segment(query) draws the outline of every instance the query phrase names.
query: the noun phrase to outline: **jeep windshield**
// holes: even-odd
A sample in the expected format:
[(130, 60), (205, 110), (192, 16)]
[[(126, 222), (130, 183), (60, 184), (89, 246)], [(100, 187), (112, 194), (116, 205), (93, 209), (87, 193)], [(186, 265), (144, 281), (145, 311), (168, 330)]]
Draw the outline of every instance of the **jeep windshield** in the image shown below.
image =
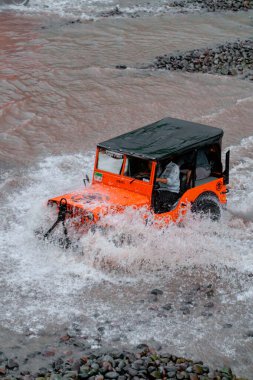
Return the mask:
[(128, 177), (141, 180), (145, 182), (149, 182), (150, 178), (152, 165), (152, 161), (130, 156), (125, 155), (115, 152), (104, 149), (100, 149), (98, 153), (97, 169), (103, 171), (114, 174), (122, 175)]
[(104, 149), (99, 150), (98, 158), (97, 169), (111, 173), (116, 174), (120, 174), (122, 169), (124, 160), (124, 156), (121, 154)]

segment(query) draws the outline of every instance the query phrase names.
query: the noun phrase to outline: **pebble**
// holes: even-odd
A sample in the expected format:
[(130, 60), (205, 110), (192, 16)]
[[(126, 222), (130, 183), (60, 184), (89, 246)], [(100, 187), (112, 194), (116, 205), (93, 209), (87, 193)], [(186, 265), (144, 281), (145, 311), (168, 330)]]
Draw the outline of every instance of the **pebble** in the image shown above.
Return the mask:
[(6, 368), (4, 367), (0, 367), (0, 376), (4, 376), (6, 373)]
[(105, 375), (106, 378), (111, 379), (117, 379), (119, 375), (117, 372), (110, 371), (112, 372), (107, 372)]
[(7, 364), (6, 367), (8, 369), (12, 370), (19, 367), (19, 365), (17, 361), (13, 359), (9, 359)]
[(227, 323), (223, 325), (223, 328), (232, 328), (233, 325), (231, 323)]
[(162, 295), (163, 293), (163, 291), (159, 289), (153, 289), (151, 292), (151, 294), (158, 296), (158, 295)]
[(169, 303), (161, 307), (163, 308), (163, 309), (168, 311), (172, 309), (172, 305)]
[(205, 306), (203, 307), (208, 308), (213, 308), (214, 307), (214, 303), (213, 302), (209, 302), (203, 305)]
[(121, 69), (122, 70), (127, 69), (127, 65), (123, 64), (118, 64), (120, 65), (116, 65), (115, 68), (117, 69)]

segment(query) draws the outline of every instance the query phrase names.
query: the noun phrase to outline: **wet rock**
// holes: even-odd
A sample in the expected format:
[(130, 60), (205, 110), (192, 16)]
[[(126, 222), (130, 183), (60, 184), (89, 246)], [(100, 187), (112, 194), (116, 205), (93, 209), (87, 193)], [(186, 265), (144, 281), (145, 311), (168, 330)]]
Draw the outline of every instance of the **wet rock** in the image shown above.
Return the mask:
[(103, 359), (105, 362), (109, 362), (110, 364), (114, 366), (115, 364), (115, 362), (112, 356), (108, 355), (105, 355), (103, 358)]
[(193, 299), (191, 297), (187, 297), (184, 301), (183, 303), (186, 305), (192, 305), (193, 303)]
[[(207, 297), (210, 298), (214, 296), (214, 291), (215, 290), (211, 289), (207, 291), (206, 294)], [(225, 75), (227, 75), (228, 74), (227, 69), (222, 70), (224, 69), (220, 70), (220, 74)]]
[(154, 289), (150, 292), (153, 296), (154, 295), (158, 296), (163, 294), (163, 291), (159, 289)]
[(161, 379), (162, 377), (162, 373), (161, 375), (160, 371), (154, 371), (150, 373), (151, 378), (156, 379)]
[(186, 369), (187, 374), (188, 373), (192, 373), (193, 371), (193, 367), (192, 366), (188, 366)]
[(207, 317), (208, 318), (213, 316), (213, 314), (207, 311), (204, 311), (200, 314), (204, 317)]
[(6, 368), (4, 367), (0, 367), (0, 376), (4, 376), (6, 373)]
[(36, 356), (41, 355), (41, 351), (35, 351), (30, 353), (27, 355), (27, 358), (31, 359), (29, 358), (35, 358)]
[[(59, 380), (63, 377), (61, 375), (53, 373), (53, 375), (52, 373), (49, 379), (50, 380)], [(33, 380), (32, 378), (31, 380)]]
[(12, 370), (18, 368), (19, 366), (18, 362), (14, 359), (9, 359), (7, 363), (6, 368)]
[(66, 371), (63, 377), (63, 379), (77, 379), (78, 377), (78, 372), (76, 371)]
[(227, 323), (223, 325), (223, 328), (232, 328), (233, 325), (231, 323)]
[(169, 303), (163, 306), (162, 307), (164, 310), (168, 311), (172, 309), (172, 304)]
[(190, 314), (190, 310), (189, 307), (185, 306), (183, 306), (179, 309), (184, 313), (182, 314), (186, 315)]
[(213, 308), (214, 307), (214, 303), (213, 302), (209, 302), (203, 305), (205, 306), (203, 307), (208, 308)]
[(206, 374), (208, 374), (210, 371), (208, 366), (204, 365), (203, 368), (203, 372)]
[(123, 13), (119, 8), (119, 6), (117, 6), (111, 10), (105, 12), (101, 12), (100, 15), (102, 17), (107, 17), (118, 16), (122, 16), (123, 14)]
[(65, 335), (60, 338), (60, 342), (67, 342), (70, 338), (71, 337), (67, 334), (68, 335)]
[(133, 368), (129, 368), (128, 367), (127, 372), (130, 376), (136, 376), (138, 373), (139, 372), (135, 369)]
[(231, 368), (227, 367), (225, 367), (221, 369), (220, 372), (225, 375), (229, 377), (232, 377), (233, 373), (232, 375), (232, 371)]
[(46, 357), (50, 357), (55, 356), (55, 350), (47, 350), (45, 351), (44, 351), (42, 355)]
[(203, 366), (198, 364), (194, 364), (196, 365), (193, 365), (193, 372), (199, 375), (202, 375), (204, 373), (203, 368)]
[(246, 337), (251, 338), (253, 338), (253, 330), (250, 330), (246, 333)]
[(3, 361), (7, 359), (7, 358), (4, 352), (2, 351), (0, 351), (0, 363)]
[(110, 371), (112, 372), (108, 372), (105, 374), (105, 378), (112, 379), (117, 379), (119, 375), (117, 372), (114, 372)]
[(106, 372), (110, 372), (112, 369), (113, 368), (111, 363), (107, 361), (103, 361), (102, 366), (102, 367)]
[(145, 343), (140, 343), (142, 344), (139, 344), (135, 347), (139, 350), (144, 350), (149, 348), (147, 344)]
[(95, 376), (95, 380), (104, 380), (104, 376), (100, 374), (100, 375)]
[(120, 65), (116, 65), (115, 68), (117, 69), (121, 69), (122, 70), (127, 69), (127, 65), (123, 64), (118, 64)]
[(177, 373), (176, 377), (178, 379), (176, 380), (181, 380), (185, 379), (185, 377), (186, 373), (184, 371)]
[(97, 328), (97, 329), (100, 334), (104, 334), (105, 328), (106, 327), (101, 326)]
[[(28, 374), (27, 375), (23, 375), (22, 374), (23, 378), (22, 380), (34, 380), (34, 377), (32, 375)], [(50, 379), (51, 380), (51, 376)], [(55, 380), (57, 380), (56, 378)]]
[(199, 380), (199, 379), (198, 375), (194, 373), (190, 373), (190, 377), (189, 375), (190, 380)]
[(42, 367), (38, 370), (37, 375), (39, 377), (46, 377), (44, 376), (48, 373), (48, 369), (44, 367)]
[(57, 360), (52, 363), (52, 368), (53, 368), (57, 371), (59, 371), (63, 366), (63, 365), (64, 362), (62, 358), (58, 358)]

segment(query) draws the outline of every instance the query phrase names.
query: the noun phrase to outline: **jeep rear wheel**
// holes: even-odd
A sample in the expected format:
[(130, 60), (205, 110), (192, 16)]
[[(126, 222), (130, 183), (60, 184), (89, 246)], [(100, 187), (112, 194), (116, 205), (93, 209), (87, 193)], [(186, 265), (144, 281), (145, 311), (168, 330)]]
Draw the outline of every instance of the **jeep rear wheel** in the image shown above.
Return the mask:
[(219, 203), (214, 199), (207, 198), (203, 198), (194, 202), (191, 209), (193, 213), (197, 213), (198, 214), (202, 217), (208, 217), (213, 221), (217, 221), (220, 219), (221, 215), (221, 211)]

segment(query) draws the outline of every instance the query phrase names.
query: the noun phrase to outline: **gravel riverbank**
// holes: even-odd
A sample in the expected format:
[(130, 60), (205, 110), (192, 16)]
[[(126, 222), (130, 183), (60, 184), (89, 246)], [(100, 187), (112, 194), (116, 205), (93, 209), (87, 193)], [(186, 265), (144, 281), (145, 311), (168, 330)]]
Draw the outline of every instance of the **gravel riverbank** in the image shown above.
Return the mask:
[[(183, 12), (195, 10), (207, 12), (230, 11), (236, 12), (241, 11), (247, 11), (253, 8), (253, 0), (176, 0), (165, 4), (161, 4), (160, 13), (164, 14), (170, 12), (170, 10), (174, 8)], [(118, 5), (111, 9), (104, 12), (101, 12), (99, 16), (102, 17), (122, 16), (123, 17), (128, 16), (132, 18), (140, 17), (142, 15), (143, 11), (138, 11), (138, 6), (135, 12), (128, 13), (124, 8)], [(144, 13), (149, 13), (148, 11), (144, 11)]]
[(228, 42), (213, 48), (196, 49), (176, 54), (168, 54), (156, 57), (156, 59), (151, 67), (155, 69), (160, 69), (181, 71), (209, 73), (213, 74), (238, 76), (243, 79), (253, 80), (253, 40), (242, 40), (244, 41)]
[(190, 5), (197, 6), (201, 7), (201, 8), (212, 12), (216, 11), (227, 10), (232, 11), (236, 11), (252, 9), (253, 7), (253, 1), (251, 0), (178, 0), (173, 2), (170, 6), (181, 7), (186, 7)]
[(45, 379), (56, 380), (61, 378), (66, 379), (81, 379), (100, 380), (109, 379), (126, 380), (131, 379), (135, 380), (142, 379), (163, 379), (182, 380), (186, 379), (193, 380), (243, 380), (235, 375), (230, 368), (225, 367), (211, 373), (209, 367), (201, 361), (195, 361), (162, 352), (159, 353), (145, 344), (140, 344), (135, 350), (127, 351), (123, 350), (119, 351), (102, 350), (92, 351), (84, 351), (78, 359), (72, 356), (71, 346), (81, 345), (81, 341), (67, 335), (61, 338), (61, 343), (66, 346), (65, 355), (58, 356), (56, 350), (52, 349), (41, 353), (37, 352), (33, 355), (44, 355), (52, 358), (51, 363), (47, 368), (40, 368), (36, 374), (29, 371), (19, 371), (19, 363), (17, 358), (8, 358), (0, 351), (0, 378), (13, 380), (17, 379), (32, 380), (41, 380)]

